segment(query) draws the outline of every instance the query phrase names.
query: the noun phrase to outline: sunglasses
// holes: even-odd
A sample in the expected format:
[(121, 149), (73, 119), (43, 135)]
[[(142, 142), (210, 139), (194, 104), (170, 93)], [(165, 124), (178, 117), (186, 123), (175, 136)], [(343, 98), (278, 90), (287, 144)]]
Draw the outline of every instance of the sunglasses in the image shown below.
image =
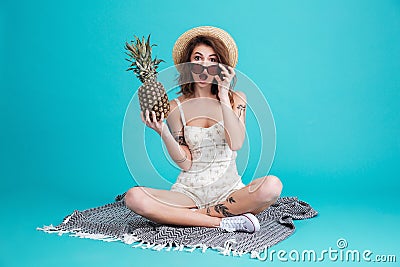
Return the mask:
[(207, 72), (208, 74), (213, 76), (221, 74), (221, 69), (217, 64), (208, 66), (206, 66), (196, 63), (191, 63), (191, 71), (196, 74), (199, 74), (203, 73), (204, 69), (207, 69)]

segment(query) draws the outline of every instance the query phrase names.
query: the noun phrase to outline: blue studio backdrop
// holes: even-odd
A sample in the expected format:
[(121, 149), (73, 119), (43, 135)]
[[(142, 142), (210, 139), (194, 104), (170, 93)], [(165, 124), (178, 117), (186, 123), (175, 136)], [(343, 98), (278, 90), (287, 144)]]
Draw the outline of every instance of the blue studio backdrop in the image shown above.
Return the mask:
[[(261, 162), (262, 175), (273, 174), (279, 177), (285, 185), (281, 196), (296, 196), (312, 205), (320, 214), (311, 220), (297, 221), (294, 235), (273, 247), (277, 250), (306, 249), (324, 250), (335, 246), (338, 238), (345, 238), (350, 249), (370, 250), (377, 254), (395, 254), (399, 260), (398, 239), (399, 202), (400, 122), (400, 1), (393, 0), (283, 1), (114, 1), (108, 0), (72, 1), (7, 1), (0, 2), (0, 120), (0, 169), (3, 215), (1, 221), (0, 266), (135, 266), (149, 263), (179, 266), (201, 266), (206, 258), (210, 266), (218, 265), (245, 266), (252, 264), (261, 266), (268, 263), (246, 258), (224, 257), (214, 252), (200, 253), (159, 252), (132, 248), (122, 243), (112, 243), (46, 234), (35, 230), (37, 226), (56, 224), (73, 211), (99, 206), (113, 201), (114, 197), (136, 184), (123, 156), (122, 134), (125, 112), (140, 83), (132, 73), (125, 71), (129, 64), (125, 59), (124, 44), (136, 36), (146, 36), (151, 33), (154, 55), (167, 61), (160, 64), (160, 70), (173, 66), (172, 48), (176, 39), (188, 29), (203, 25), (216, 26), (228, 31), (236, 41), (239, 51), (238, 70), (248, 76), (264, 95), (272, 112), (276, 129), (268, 134), (277, 140), (273, 163)], [(149, 151), (160, 151), (159, 135), (146, 130), (146, 145)], [(141, 164), (137, 164), (137, 174), (151, 174)], [(322, 264), (353, 265), (347, 262), (327, 261)], [(255, 159), (251, 158), (246, 168), (256, 168)], [(257, 106), (257, 98), (250, 98), (249, 105)], [(164, 174), (172, 166), (161, 163)], [(256, 124), (250, 122), (247, 131), (255, 130)], [(251, 95), (247, 88), (235, 88)], [(137, 140), (137, 146), (143, 146), (143, 140)], [(277, 261), (273, 264), (297, 264)], [(145, 131), (142, 123), (137, 131)], [(171, 177), (179, 173), (173, 168)], [(175, 98), (176, 94), (170, 92), (168, 97)], [(255, 114), (260, 121), (264, 114)], [(141, 121), (138, 112), (135, 120)]]

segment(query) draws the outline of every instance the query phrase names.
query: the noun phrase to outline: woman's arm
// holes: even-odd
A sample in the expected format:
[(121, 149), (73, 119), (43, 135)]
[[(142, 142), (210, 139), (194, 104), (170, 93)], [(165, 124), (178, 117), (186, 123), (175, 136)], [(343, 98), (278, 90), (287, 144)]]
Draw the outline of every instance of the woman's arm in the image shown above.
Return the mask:
[(175, 101), (170, 101), (170, 112), (167, 119), (168, 126), (164, 125), (160, 134), (166, 146), (170, 156), (181, 169), (185, 171), (189, 170), (192, 164), (192, 156), (188, 146), (184, 138), (183, 126), (182, 122), (180, 118), (180, 114)]
[[(192, 158), (191, 153), (184, 139), (183, 130), (183, 125), (180, 119), (180, 114), (177, 110), (177, 105), (175, 101), (170, 101), (170, 112), (167, 118), (168, 126), (164, 121), (164, 114), (162, 114), (161, 119), (157, 122), (156, 117), (154, 110), (151, 115), (147, 109), (145, 113), (141, 112), (141, 117), (143, 122), (149, 127), (155, 130), (162, 138), (167, 148), (168, 152), (171, 157), (177, 164), (181, 169), (186, 171), (189, 170), (192, 164)], [(150, 120), (150, 115), (154, 120)]]
[(234, 69), (230, 66), (226, 65), (226, 66), (220, 63), (219, 65), (221, 69), (222, 78), (218, 75), (215, 76), (215, 78), (218, 83), (218, 95), (221, 103), (224, 123), (225, 131), (225, 137), (228, 144), (231, 150), (238, 150), (241, 148), (244, 141), (246, 131), (245, 126), (246, 95), (240, 91), (233, 92), (233, 96), (234, 104), (233, 111), (232, 109), (228, 93), (230, 87), (232, 82), (236, 75)]
[(225, 131), (225, 137), (229, 146), (233, 150), (239, 150), (242, 146), (244, 142), (246, 131), (245, 125), (246, 107), (246, 94), (240, 91), (236, 91), (233, 93), (234, 105), (233, 111), (230, 102), (229, 97), (225, 97), (220, 99), (221, 103), (224, 123)]

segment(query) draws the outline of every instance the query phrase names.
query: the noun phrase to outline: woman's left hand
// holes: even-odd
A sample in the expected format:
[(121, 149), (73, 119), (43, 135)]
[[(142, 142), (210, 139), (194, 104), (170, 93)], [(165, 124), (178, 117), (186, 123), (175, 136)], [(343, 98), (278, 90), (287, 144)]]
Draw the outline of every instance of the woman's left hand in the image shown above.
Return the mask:
[(224, 64), (219, 63), (220, 68), (222, 69), (221, 73), (223, 77), (222, 79), (217, 75), (216, 74), (215, 78), (218, 83), (218, 95), (220, 99), (228, 99), (229, 101), (228, 93), (230, 86), (232, 80), (235, 75), (235, 72), (233, 68), (227, 65), (222, 65)]

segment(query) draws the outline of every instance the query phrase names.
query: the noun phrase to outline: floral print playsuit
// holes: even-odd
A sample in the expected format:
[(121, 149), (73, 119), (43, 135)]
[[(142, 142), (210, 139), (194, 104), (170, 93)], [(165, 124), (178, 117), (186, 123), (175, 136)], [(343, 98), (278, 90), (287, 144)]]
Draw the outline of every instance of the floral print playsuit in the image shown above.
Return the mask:
[(232, 151), (226, 141), (223, 124), (223, 120), (218, 122), (207, 128), (186, 125), (185, 117), (179, 99), (176, 99), (184, 129), (184, 137), (192, 155), (192, 165), (190, 169), (186, 171), (182, 170), (178, 176), (176, 181), (171, 187), (170, 191), (180, 192), (191, 198), (196, 204), (197, 208), (205, 208), (216, 204), (223, 201), (233, 192), (244, 187), (241, 177), (238, 173), (236, 163), (237, 151)]

